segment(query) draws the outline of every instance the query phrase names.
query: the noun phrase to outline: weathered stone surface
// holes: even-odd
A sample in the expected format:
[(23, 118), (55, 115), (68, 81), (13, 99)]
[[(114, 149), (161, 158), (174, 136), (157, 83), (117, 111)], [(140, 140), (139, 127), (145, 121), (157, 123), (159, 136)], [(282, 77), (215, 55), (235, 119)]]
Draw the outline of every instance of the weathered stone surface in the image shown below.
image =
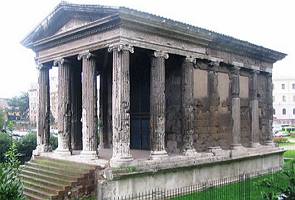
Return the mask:
[(111, 161), (111, 166), (119, 166), (134, 159), (130, 153), (130, 72), (129, 74), (130, 57), (129, 52), (133, 53), (133, 47), (124, 44), (120, 44), (115, 46), (110, 47), (109, 51), (113, 51), (113, 74), (112, 97), (112, 114), (113, 136), (113, 153)]
[(71, 136), (71, 98), (70, 91), (71, 87), (70, 80), (70, 68), (71, 68), (69, 60), (64, 59), (54, 60), (54, 65), (58, 67), (58, 147), (56, 151), (57, 153), (71, 154), (71, 140), (70, 142)]
[(82, 74), (83, 72), (82, 81), (82, 126), (83, 148), (81, 154), (96, 156), (97, 152), (97, 143), (98, 145), (97, 136), (97, 124), (98, 120), (97, 113), (97, 84), (96, 65), (96, 61), (94, 55), (89, 52), (86, 52), (79, 55), (78, 58), (80, 61), (82, 58)]
[(165, 52), (155, 51), (151, 63), (151, 77), (150, 100), (150, 120), (151, 142), (152, 140), (151, 149), (151, 158), (155, 159), (159, 157), (168, 156), (165, 147), (165, 59), (168, 59), (168, 54)]
[(185, 154), (190, 155), (194, 154), (196, 152), (194, 148), (193, 134), (195, 133), (194, 126), (193, 124), (195, 120), (194, 119), (194, 112), (193, 89), (194, 85), (193, 72), (193, 67), (195, 60), (190, 58), (185, 58), (182, 64), (182, 118), (182, 123), (183, 145), (183, 150)]
[(39, 103), (38, 110), (37, 133), (37, 145), (36, 149), (34, 152), (35, 156), (36, 155), (42, 152), (46, 152), (51, 150), (50, 143), (49, 145), (50, 131), (50, 94), (49, 73), (49, 68), (43, 65), (39, 65), (38, 70), (39, 68), (38, 86), (39, 84), (39, 95), (38, 99)]

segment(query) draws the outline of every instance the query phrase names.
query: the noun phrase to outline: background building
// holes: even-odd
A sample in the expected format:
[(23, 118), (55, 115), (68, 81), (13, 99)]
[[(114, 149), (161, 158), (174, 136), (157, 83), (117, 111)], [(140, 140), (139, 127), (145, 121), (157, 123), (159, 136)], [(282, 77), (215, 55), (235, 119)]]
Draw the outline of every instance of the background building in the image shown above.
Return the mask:
[(8, 103), (8, 99), (6, 98), (0, 98), (0, 110), (7, 110), (9, 107)]
[[(54, 73), (50, 74), (50, 102), (51, 120), (51, 124), (54, 129), (57, 119), (58, 108), (57, 100), (58, 102), (57, 94), (58, 90), (57, 73), (53, 72)], [(30, 122), (32, 125), (36, 125), (37, 121), (38, 105), (38, 85), (37, 83), (33, 83), (28, 93), (29, 93), (29, 118)]]
[(291, 124), (295, 125), (295, 77), (293, 78), (274, 78), (273, 81), (273, 97), (274, 117), (274, 123), (277, 124)]
[(37, 120), (38, 100), (38, 85), (36, 83), (32, 83), (34, 84), (31, 84), (31, 87), (28, 92), (29, 98), (29, 118), (30, 124), (34, 125), (32, 126), (36, 125)]

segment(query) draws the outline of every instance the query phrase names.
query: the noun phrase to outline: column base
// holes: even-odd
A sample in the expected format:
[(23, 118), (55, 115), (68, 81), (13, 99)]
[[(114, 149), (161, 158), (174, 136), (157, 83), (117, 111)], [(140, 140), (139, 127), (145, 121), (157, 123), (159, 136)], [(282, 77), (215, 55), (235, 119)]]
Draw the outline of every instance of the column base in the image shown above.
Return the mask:
[(276, 147), (275, 143), (271, 140), (269, 140), (265, 142), (264, 146), (272, 147)]
[(150, 158), (151, 159), (153, 160), (160, 159), (168, 157), (168, 155), (166, 151), (167, 150), (164, 150), (160, 151), (151, 151)]
[(246, 148), (240, 144), (232, 144), (231, 147), (231, 157), (235, 157), (244, 156), (248, 154), (248, 152), (247, 148)]
[(184, 151), (184, 155), (187, 156), (191, 156), (195, 157), (199, 155), (200, 155), (194, 148), (192, 149), (188, 149)]
[(34, 151), (33, 149), (32, 155), (35, 156), (40, 156), (41, 153), (47, 152), (51, 152), (52, 150), (52, 149), (51, 145), (38, 145)]
[(110, 161), (110, 166), (115, 168), (120, 167), (125, 167), (130, 165), (130, 164), (133, 160), (132, 156), (128, 157), (122, 158), (116, 158), (112, 157)]
[(212, 147), (208, 147), (209, 152), (214, 156), (216, 156), (229, 157), (229, 151), (225, 150), (224, 150), (219, 146), (216, 146)]
[(260, 148), (262, 145), (259, 143), (251, 143), (250, 146), (252, 148)]
[(82, 150), (80, 153), (80, 155), (84, 157), (88, 157), (93, 159), (97, 159), (98, 158), (98, 154), (97, 151), (90, 151)]
[(71, 156), (72, 154), (70, 150), (66, 149), (58, 149), (58, 148), (53, 152), (55, 153), (66, 156)]

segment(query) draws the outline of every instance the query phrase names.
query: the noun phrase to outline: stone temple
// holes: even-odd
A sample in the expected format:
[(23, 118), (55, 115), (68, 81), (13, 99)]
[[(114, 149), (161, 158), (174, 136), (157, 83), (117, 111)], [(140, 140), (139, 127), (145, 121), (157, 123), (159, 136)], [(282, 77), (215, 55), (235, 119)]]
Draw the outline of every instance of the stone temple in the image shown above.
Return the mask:
[[(272, 143), (272, 73), (273, 63), (284, 58), (285, 54), (221, 34), (187, 24), (135, 10), (122, 7), (110, 7), (98, 5), (81, 5), (62, 2), (22, 41), (23, 45), (37, 53), (35, 58), (39, 75), (39, 106), (37, 128), (37, 146), (33, 158), (22, 171), (26, 196), (32, 199), (43, 199), (51, 197), (58, 199), (70, 199), (74, 196), (94, 195), (99, 199), (107, 199), (129, 194), (135, 194), (156, 188), (170, 189), (192, 185), (208, 180), (212, 180), (274, 168), (279, 169), (283, 163), (282, 155), (283, 151)], [(58, 67), (58, 147), (53, 151), (49, 144), (50, 132), (49, 120), (50, 108), (49, 71), (53, 67)]]

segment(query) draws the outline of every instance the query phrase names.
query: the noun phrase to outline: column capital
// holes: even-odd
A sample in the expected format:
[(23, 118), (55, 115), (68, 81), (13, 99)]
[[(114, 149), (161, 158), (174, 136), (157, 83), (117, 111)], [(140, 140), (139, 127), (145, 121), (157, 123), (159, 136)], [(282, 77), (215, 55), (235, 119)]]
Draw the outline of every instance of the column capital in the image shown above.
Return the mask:
[(169, 56), (168, 52), (159, 50), (155, 50), (157, 51), (154, 51), (153, 56), (157, 58), (159, 57), (163, 57), (164, 59), (168, 59), (169, 57)]
[(266, 72), (265, 74), (267, 78), (272, 78), (272, 73)]
[(57, 58), (59, 59), (55, 59), (53, 62), (53, 67), (59, 67), (65, 63), (70, 63), (70, 61), (68, 59), (64, 58)]
[(219, 66), (220, 66), (220, 62), (218, 61), (210, 61), (208, 65), (208, 70), (211, 71), (216, 71)]
[(37, 70), (50, 69), (53, 67), (48, 63), (41, 63), (38, 61), (39, 60), (35, 58), (36, 68)]
[(85, 59), (89, 60), (91, 58), (96, 56), (93, 54), (88, 50), (83, 52), (82, 51), (79, 55), (78, 53), (77, 59), (80, 60)]
[(194, 64), (195, 66), (197, 62), (196, 58), (195, 58), (191, 56), (186, 56), (185, 59), (186, 62), (189, 62)]
[(239, 75), (241, 67), (237, 66), (233, 66), (231, 69), (231, 74)]
[(109, 46), (108, 51), (109, 52), (111, 52), (115, 50), (119, 52), (124, 51), (129, 51), (130, 53), (134, 53), (134, 47), (129, 44), (124, 43), (120, 43), (118, 44), (113, 44)]
[(47, 70), (51, 69), (51, 67), (47, 65), (40, 63), (38, 65), (37, 63), (36, 69), (38, 70), (42, 70), (49, 69)]
[(250, 74), (252, 74), (255, 75), (253, 74), (257, 75), (261, 72), (260, 71), (256, 69), (251, 69)]

